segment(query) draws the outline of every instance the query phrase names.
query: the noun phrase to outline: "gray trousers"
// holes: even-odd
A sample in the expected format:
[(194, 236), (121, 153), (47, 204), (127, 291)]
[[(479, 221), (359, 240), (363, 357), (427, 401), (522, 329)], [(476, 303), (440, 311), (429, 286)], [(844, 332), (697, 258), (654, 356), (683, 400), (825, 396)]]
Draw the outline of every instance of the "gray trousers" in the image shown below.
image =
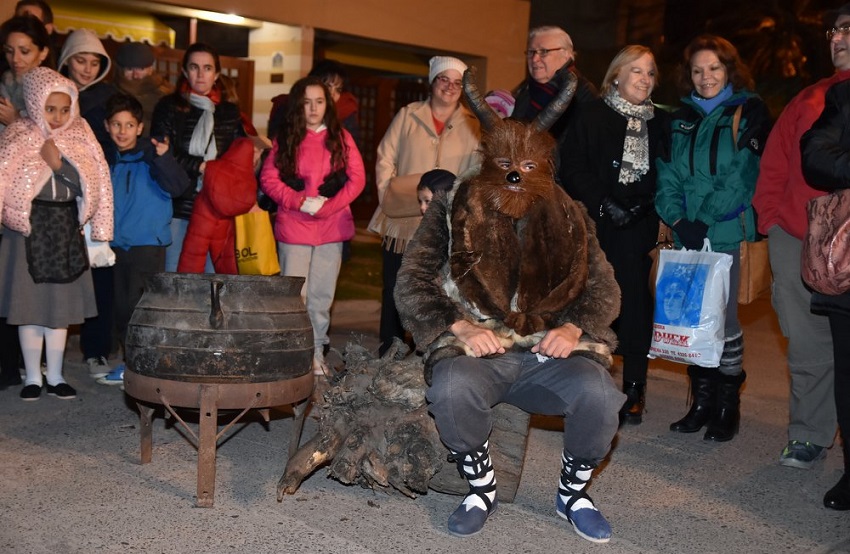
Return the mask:
[(320, 353), (324, 345), (329, 343), (328, 333), (330, 321), (330, 311), (333, 301), (342, 258), (342, 241), (314, 246), (289, 244), (278, 242), (278, 253), (283, 275), (302, 277), (306, 279), (301, 292), (314, 331), (314, 348)]
[(501, 402), (506, 402), (531, 413), (564, 417), (563, 446), (572, 456), (598, 462), (606, 456), (618, 427), (618, 412), (626, 398), (617, 388), (608, 371), (599, 364), (581, 356), (564, 359), (549, 359), (541, 363), (535, 354), (527, 352), (506, 354), (487, 359), (462, 356), (439, 361), (433, 369), (432, 385), (427, 392), (429, 407), (442, 441), (454, 452), (466, 452), (478, 447), (488, 440), (492, 425), (492, 407)]
[(807, 441), (822, 446), (830, 446), (833, 442), (837, 425), (834, 395), (834, 365), (832, 340), (828, 318), (810, 312), (811, 293), (805, 286), (801, 277), (801, 241), (775, 225), (769, 229), (769, 255), (773, 278), (772, 301), (783, 335), (788, 338), (787, 359), (791, 380), (788, 436), (789, 440)]

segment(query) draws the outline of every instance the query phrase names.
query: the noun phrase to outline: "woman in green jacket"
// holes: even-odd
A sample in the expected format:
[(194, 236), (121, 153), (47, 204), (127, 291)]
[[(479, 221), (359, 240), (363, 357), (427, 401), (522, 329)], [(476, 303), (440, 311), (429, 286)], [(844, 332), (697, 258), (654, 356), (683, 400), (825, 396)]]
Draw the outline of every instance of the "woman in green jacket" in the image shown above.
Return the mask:
[(751, 202), (754, 193), (761, 153), (770, 127), (770, 118), (766, 105), (752, 90), (754, 86), (748, 69), (731, 43), (716, 35), (702, 35), (693, 40), (685, 50), (679, 85), (688, 93), (682, 99), (683, 106), (673, 114), (669, 149), (657, 163), (657, 183), (656, 208), (659, 216), (674, 229), (677, 245), (692, 249), (700, 249), (706, 236), (711, 242), (712, 250), (733, 255), (726, 317), (724, 349), (718, 369), (688, 366), (693, 402), (685, 417), (669, 426), (672, 431), (693, 433), (708, 425), (704, 440), (730, 441), (737, 431), (740, 416), (739, 393), (746, 376), (743, 370), (743, 336), (737, 313), (737, 296), (740, 262), (739, 257), (740, 241), (755, 239), (754, 213)]

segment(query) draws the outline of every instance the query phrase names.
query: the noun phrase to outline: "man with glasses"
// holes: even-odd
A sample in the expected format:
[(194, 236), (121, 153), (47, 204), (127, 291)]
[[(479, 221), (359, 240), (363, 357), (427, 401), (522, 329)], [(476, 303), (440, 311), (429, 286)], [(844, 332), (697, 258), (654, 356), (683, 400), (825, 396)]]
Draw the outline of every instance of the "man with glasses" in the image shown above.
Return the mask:
[(788, 436), (788, 443), (780, 453), (779, 464), (787, 467), (809, 469), (817, 461), (825, 457), (827, 448), (833, 443), (837, 424), (833, 387), (834, 365), (832, 341), (827, 316), (811, 314), (811, 291), (805, 287), (801, 279), (801, 250), (807, 227), (806, 205), (811, 198), (826, 194), (811, 187), (804, 178), (801, 165), (800, 139), (823, 111), (826, 91), (834, 84), (850, 78), (850, 2), (825, 15), (826, 37), (836, 72), (803, 90), (786, 106), (769, 135), (762, 157), (753, 204), (758, 214), (758, 231), (769, 236), (769, 256), (774, 279), (773, 302), (783, 333), (788, 339), (787, 361), (791, 379)]
[(581, 103), (593, 100), (597, 97), (596, 88), (586, 79), (579, 74), (575, 66), (575, 54), (570, 36), (561, 27), (551, 26), (543, 26), (532, 29), (529, 33), (526, 54), (529, 76), (515, 91), (516, 103), (512, 117), (524, 121), (532, 121), (550, 102), (566, 84), (569, 72), (575, 73), (578, 78), (578, 86), (570, 107), (549, 130), (560, 144), (564, 138), (566, 129)]

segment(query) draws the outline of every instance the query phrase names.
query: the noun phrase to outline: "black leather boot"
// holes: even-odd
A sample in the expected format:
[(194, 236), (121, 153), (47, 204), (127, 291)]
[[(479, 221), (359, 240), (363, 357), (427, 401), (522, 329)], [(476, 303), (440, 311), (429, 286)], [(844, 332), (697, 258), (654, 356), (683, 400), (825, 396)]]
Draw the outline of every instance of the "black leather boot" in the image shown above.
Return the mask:
[(717, 369), (691, 365), (687, 367), (690, 380), (690, 392), (692, 403), (689, 411), (683, 418), (670, 425), (670, 430), (675, 432), (692, 433), (699, 431), (710, 420), (717, 382)]
[(738, 431), (740, 416), (740, 389), (746, 378), (746, 374), (743, 370), (739, 375), (730, 376), (719, 373), (714, 408), (704, 439), (717, 442), (723, 442), (731, 440)]
[(823, 502), (825, 507), (835, 510), (842, 510), (840, 511), (850, 510), (850, 472), (846, 471), (836, 485), (825, 494)]
[(825, 494), (823, 501), (825, 507), (830, 509), (843, 511), (850, 510), (850, 431), (842, 429), (841, 434), (843, 443), (844, 463), (845, 470), (843, 475), (836, 485)]
[(627, 398), (619, 413), (620, 425), (628, 424), (629, 425), (637, 425), (642, 423), (642, 416), (645, 405), (645, 383), (626, 381), (623, 385), (623, 392), (626, 394)]

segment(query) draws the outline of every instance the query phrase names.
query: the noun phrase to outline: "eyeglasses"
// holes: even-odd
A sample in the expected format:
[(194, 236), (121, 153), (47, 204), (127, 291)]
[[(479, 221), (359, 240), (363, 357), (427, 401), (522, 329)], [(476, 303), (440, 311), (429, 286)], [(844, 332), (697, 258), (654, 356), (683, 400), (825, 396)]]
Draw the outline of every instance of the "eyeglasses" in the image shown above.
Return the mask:
[(462, 84), (463, 84), (461, 80), (453, 80), (448, 77), (444, 75), (437, 75), (436, 79), (439, 83), (447, 88), (451, 88), (453, 87), (458, 89), (462, 88)]
[(547, 57), (550, 52), (562, 50), (567, 50), (563, 46), (558, 48), (548, 49), (543, 48), (534, 50), (529, 50), (525, 51), (526, 56), (528, 59), (532, 59), (536, 53), (541, 59), (542, 59)]
[(843, 37), (847, 36), (850, 32), (850, 25), (842, 25), (844, 26), (834, 27), (826, 31), (826, 36), (827, 40), (832, 40), (835, 35), (839, 34)]

